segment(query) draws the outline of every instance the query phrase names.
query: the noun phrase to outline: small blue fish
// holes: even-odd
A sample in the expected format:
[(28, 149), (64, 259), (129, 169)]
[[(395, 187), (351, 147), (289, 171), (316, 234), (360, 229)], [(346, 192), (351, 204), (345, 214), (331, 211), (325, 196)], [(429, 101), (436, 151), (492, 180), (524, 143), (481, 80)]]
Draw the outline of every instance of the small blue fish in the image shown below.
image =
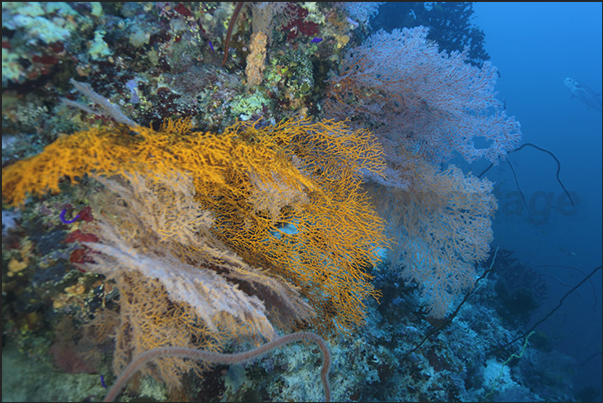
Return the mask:
[(311, 43), (318, 43), (322, 41), (323, 39), (324, 38), (320, 38), (316, 37), (317, 38), (313, 38), (311, 41)]
[(209, 47), (210, 47), (212, 51), (215, 51), (213, 46), (212, 42), (208, 40)]
[(107, 386), (104, 380), (104, 377), (101, 373), (100, 378), (101, 384), (103, 388), (107, 389)]

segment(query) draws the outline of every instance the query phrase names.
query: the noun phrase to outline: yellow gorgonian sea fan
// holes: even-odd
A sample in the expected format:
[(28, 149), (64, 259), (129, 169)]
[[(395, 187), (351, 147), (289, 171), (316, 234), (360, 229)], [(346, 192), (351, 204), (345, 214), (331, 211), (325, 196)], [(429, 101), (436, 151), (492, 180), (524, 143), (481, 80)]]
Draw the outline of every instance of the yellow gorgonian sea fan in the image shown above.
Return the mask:
[(121, 128), (102, 129), (94, 128), (93, 129), (59, 137), (55, 142), (45, 147), (44, 151), (37, 155), (18, 161), (2, 170), (2, 196), (8, 202), (15, 205), (23, 203), (28, 195), (42, 195), (48, 192), (59, 193), (59, 181), (67, 177), (74, 183), (77, 178), (94, 171), (110, 174), (119, 170), (119, 162), (127, 160), (132, 151), (132, 141), (128, 139), (127, 129)]
[(331, 121), (311, 123), (309, 119), (297, 119), (259, 128), (250, 123), (240, 122), (217, 134), (192, 131), (188, 120), (167, 120), (159, 130), (141, 127), (122, 126), (84, 131), (60, 138), (38, 155), (18, 162), (2, 170), (2, 198), (13, 204), (23, 203), (28, 194), (37, 195), (59, 191), (58, 182), (64, 178), (74, 179), (88, 173), (105, 176), (139, 171), (158, 178), (176, 170), (192, 176), (196, 199), (202, 208), (215, 214), (214, 234), (250, 265), (263, 268), (298, 287), (319, 315), (311, 324), (319, 332), (336, 328), (345, 332), (364, 321), (364, 299), (379, 294), (370, 284), (366, 268), (379, 260), (375, 250), (386, 243), (383, 233), (383, 223), (360, 188), (362, 171), (380, 174), (385, 167), (381, 148), (366, 131), (351, 131), (342, 123)]

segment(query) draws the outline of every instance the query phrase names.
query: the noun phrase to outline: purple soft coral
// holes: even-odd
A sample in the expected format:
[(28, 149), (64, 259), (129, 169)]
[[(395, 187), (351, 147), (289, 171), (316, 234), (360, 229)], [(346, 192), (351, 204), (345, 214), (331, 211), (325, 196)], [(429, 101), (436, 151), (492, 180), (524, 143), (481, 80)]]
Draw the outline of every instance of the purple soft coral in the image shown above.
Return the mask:
[(70, 224), (75, 222), (80, 217), (79, 214), (74, 217), (74, 218), (70, 220), (66, 220), (65, 216), (67, 211), (67, 209), (63, 209), (60, 214), (60, 220), (65, 224)]

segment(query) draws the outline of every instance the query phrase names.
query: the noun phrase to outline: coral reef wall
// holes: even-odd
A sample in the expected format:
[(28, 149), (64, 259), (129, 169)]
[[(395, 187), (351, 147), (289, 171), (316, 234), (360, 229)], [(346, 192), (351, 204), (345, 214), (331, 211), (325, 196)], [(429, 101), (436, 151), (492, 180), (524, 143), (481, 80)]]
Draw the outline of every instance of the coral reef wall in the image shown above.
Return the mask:
[[(3, 318), (7, 289), (6, 324), (25, 352), (55, 357), (54, 365), (74, 371), (105, 374), (112, 382), (137, 355), (157, 347), (178, 346), (233, 352), (297, 330), (311, 330), (328, 339), (340, 360), (332, 363), (339, 383), (334, 397), (356, 400), (362, 395), (358, 382), (405, 378), (386, 374), (395, 366), (419, 373), (413, 362), (400, 363), (393, 352), (392, 334), (406, 345), (419, 337), (410, 319), (421, 306), (432, 318), (444, 318), (455, 300), (474, 283), (478, 264), (487, 258), (492, 239), (491, 220), (496, 208), (491, 182), (463, 172), (448, 162), (457, 154), (470, 162), (481, 158), (496, 163), (520, 142), (520, 124), (506, 114), (495, 95), (496, 70), (488, 61), (479, 67), (470, 65), (467, 52), (445, 52), (427, 39), (427, 27), (371, 33), (369, 22), (378, 12), (378, 3), (331, 4), (315, 3), (161, 3), (3, 3), (3, 220), (11, 225), (3, 234)], [(170, 399), (232, 398), (246, 400), (317, 398), (304, 390), (319, 384), (314, 369), (315, 351), (304, 345), (276, 354), (277, 370), (303, 371), (304, 377), (277, 380), (275, 365), (261, 361), (264, 382), (276, 382), (253, 389), (236, 371), (179, 358), (161, 358), (141, 371), (167, 387)], [(433, 349), (425, 354), (435, 368), (452, 369)], [(454, 395), (421, 390), (412, 399), (447, 398)], [(207, 380), (203, 387), (191, 381), (191, 371)], [(229, 390), (208, 385), (227, 377)], [(402, 298), (417, 286), (420, 301)], [(145, 386), (135, 380), (127, 393), (141, 392)], [(93, 361), (85, 359), (85, 350), (99, 353)], [(390, 332), (374, 327), (392, 321)], [(35, 342), (53, 338), (53, 348)], [(384, 290), (386, 311), (378, 312)], [(355, 376), (345, 376), (348, 363)]]

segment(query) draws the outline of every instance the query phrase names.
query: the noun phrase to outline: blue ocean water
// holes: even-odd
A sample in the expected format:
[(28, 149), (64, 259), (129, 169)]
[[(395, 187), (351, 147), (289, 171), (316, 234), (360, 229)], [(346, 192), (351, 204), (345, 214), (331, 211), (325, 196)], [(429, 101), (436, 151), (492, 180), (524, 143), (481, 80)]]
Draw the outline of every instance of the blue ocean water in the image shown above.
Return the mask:
[[(545, 306), (554, 307), (570, 286), (583, 277), (582, 273), (555, 265), (572, 266), (588, 273), (602, 262), (602, 176), (602, 119), (601, 112), (591, 109), (570, 94), (562, 82), (568, 76), (584, 83), (601, 95), (602, 81), (602, 44), (601, 3), (475, 3), (475, 23), (485, 31), (487, 50), (501, 73), (497, 86), (501, 99), (507, 99), (507, 111), (521, 122), (524, 142), (531, 142), (555, 153), (562, 164), (560, 176), (568, 190), (576, 193), (578, 201), (576, 208), (564, 213), (555, 207), (563, 192), (555, 178), (556, 165), (550, 156), (532, 149), (525, 149), (509, 156), (529, 205), (533, 202), (532, 214), (540, 219), (535, 226), (529, 219), (524, 208), (520, 215), (500, 211), (494, 224), (495, 244), (513, 250), (520, 259), (532, 265), (546, 265), (539, 269), (546, 276), (550, 291)], [(592, 278), (593, 282), (582, 287), (580, 295), (575, 294), (567, 298), (558, 312), (541, 326), (553, 335), (553, 347), (575, 358), (579, 364), (596, 355), (575, 372), (566, 374), (573, 379), (576, 391), (585, 386), (602, 385), (601, 345), (602, 341), (601, 270)], [(502, 164), (487, 176), (502, 184), (498, 189), (499, 207), (504, 209), (509, 193), (517, 190), (508, 166)]]

